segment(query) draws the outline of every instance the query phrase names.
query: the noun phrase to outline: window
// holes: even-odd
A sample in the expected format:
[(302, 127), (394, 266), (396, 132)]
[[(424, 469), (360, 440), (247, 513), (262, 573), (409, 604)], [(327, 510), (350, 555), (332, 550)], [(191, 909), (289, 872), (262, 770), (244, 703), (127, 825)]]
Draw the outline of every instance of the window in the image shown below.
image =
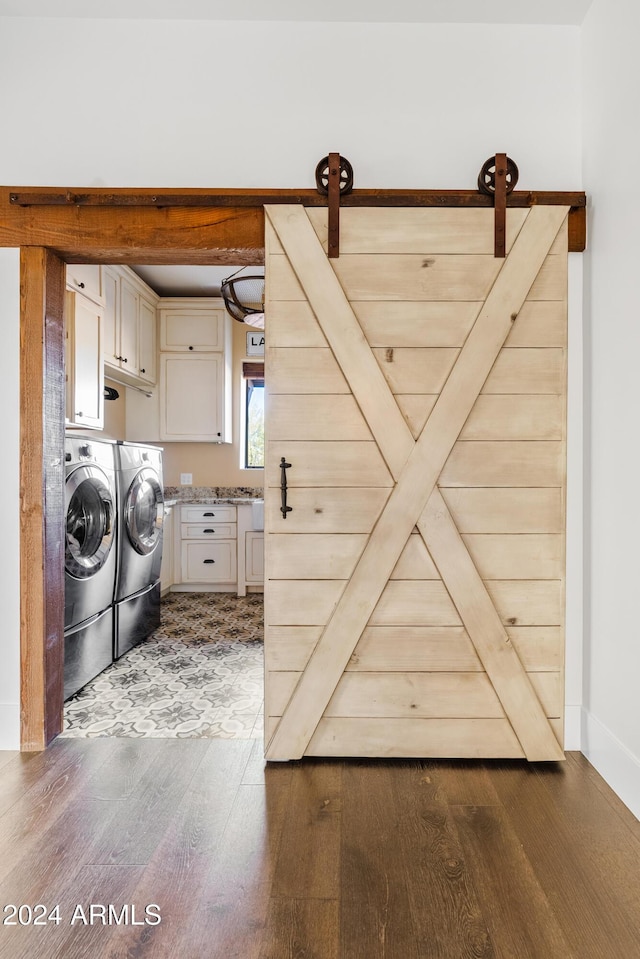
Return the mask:
[(243, 362), (243, 371), (244, 406), (245, 410), (244, 437), (244, 468), (264, 468), (264, 362)]

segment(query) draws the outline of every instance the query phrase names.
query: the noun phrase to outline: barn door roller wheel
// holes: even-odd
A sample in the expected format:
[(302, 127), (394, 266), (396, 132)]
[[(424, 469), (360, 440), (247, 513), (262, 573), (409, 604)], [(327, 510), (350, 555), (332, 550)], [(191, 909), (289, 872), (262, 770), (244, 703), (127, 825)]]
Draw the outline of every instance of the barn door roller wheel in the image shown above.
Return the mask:
[(494, 157), (489, 158), (482, 166), (478, 179), (478, 188), (480, 192), (492, 197), (494, 202), (494, 257), (503, 259), (506, 255), (506, 218), (507, 196), (513, 191), (519, 176), (517, 165), (504, 153), (497, 153)]
[[(494, 196), (496, 189), (496, 157), (491, 157), (486, 160), (481, 169), (478, 178), (478, 187), (479, 191), (490, 196)], [(506, 157), (506, 193), (508, 194), (512, 192), (516, 185), (519, 177), (519, 173), (517, 165), (511, 158)]]
[[(330, 167), (330, 156), (328, 155), (321, 160), (317, 165), (315, 172), (315, 178), (317, 190), (321, 195), (327, 196), (329, 191)], [(344, 157), (340, 156), (339, 161), (339, 191), (341, 195), (347, 195), (353, 190), (353, 168), (350, 162)]]
[(353, 169), (349, 161), (335, 152), (329, 154), (317, 164), (315, 176), (318, 193), (328, 197), (328, 230), (327, 255), (330, 259), (339, 257), (339, 232), (340, 198), (353, 190)]

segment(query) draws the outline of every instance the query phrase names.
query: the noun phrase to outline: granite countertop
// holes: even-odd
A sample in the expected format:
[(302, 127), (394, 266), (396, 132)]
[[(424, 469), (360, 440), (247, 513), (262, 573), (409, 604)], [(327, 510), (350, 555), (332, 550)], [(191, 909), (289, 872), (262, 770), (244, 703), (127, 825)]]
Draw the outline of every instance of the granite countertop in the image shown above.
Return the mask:
[(183, 500), (177, 501), (177, 505), (219, 505), (223, 504), (240, 505), (250, 505), (256, 501), (259, 497), (243, 498), (221, 497), (214, 497), (212, 498), (202, 498)]
[(239, 487), (234, 488), (206, 487), (165, 487), (165, 505), (208, 505), (217, 504), (250, 505), (258, 499), (263, 499), (263, 489)]

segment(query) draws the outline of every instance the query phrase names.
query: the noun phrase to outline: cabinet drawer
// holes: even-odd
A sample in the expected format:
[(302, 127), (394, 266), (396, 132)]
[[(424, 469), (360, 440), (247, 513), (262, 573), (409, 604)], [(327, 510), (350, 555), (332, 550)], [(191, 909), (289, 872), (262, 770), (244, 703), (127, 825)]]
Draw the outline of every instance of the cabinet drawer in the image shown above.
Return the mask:
[(182, 541), (182, 578), (185, 583), (234, 583), (237, 579), (237, 557), (235, 540), (225, 540), (208, 543), (200, 541)]
[(232, 505), (215, 505), (181, 506), (181, 524), (204, 524), (208, 526), (212, 525), (208, 520), (214, 520), (217, 522), (236, 523), (236, 507)]
[(182, 539), (236, 539), (236, 524), (223, 523), (219, 524), (217, 522), (214, 524), (182, 524), (181, 529), (181, 533)]

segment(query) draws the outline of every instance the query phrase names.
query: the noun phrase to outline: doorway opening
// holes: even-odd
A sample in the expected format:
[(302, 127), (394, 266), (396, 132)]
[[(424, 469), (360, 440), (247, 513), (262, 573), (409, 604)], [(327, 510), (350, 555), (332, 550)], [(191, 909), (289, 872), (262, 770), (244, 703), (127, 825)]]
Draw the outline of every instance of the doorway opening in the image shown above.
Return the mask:
[[(118, 632), (124, 626), (114, 604), (114, 660), (66, 698), (62, 738), (128, 737), (133, 738), (261, 738), (263, 720), (263, 607), (261, 591), (236, 596), (233, 582), (214, 587), (219, 593), (191, 583), (198, 571), (187, 552), (210, 548), (216, 557), (203, 562), (220, 563), (215, 547), (232, 550), (241, 562), (247, 549), (239, 551), (236, 540), (247, 537), (249, 507), (236, 505), (244, 497), (260, 494), (264, 459), (263, 412), (264, 362), (249, 361), (247, 327), (221, 312), (220, 283), (231, 267), (151, 265), (100, 267), (107, 298), (104, 321), (104, 382), (114, 401), (104, 403), (103, 428), (85, 432), (88, 440), (112, 443), (140, 443), (150, 450), (161, 449), (160, 463), (164, 468), (164, 529), (159, 548), (163, 550), (159, 624), (131, 648), (119, 649)], [(168, 418), (173, 396), (167, 374), (169, 361), (198, 367), (193, 353), (184, 353), (178, 326), (185, 326), (192, 337), (197, 320), (217, 333), (221, 322), (225, 331), (225, 376), (230, 378), (229, 390), (221, 390), (220, 404), (231, 403), (231, 428), (225, 444), (189, 442), (198, 408), (207, 404), (192, 376), (187, 376), (182, 388), (190, 394), (186, 407), (185, 436), (164, 440), (159, 407), (166, 400)], [(120, 284), (148, 299), (156, 317), (155, 383), (137, 383), (120, 355), (126, 351), (125, 317), (115, 310)], [(118, 509), (116, 584), (124, 575), (129, 526), (124, 506)], [(227, 524), (219, 528), (213, 519), (198, 529), (193, 513), (206, 503), (224, 500)], [(211, 348), (205, 337), (188, 347), (206, 362)], [(238, 570), (237, 594), (248, 590)], [(249, 545), (253, 554), (262, 546), (253, 537)], [(139, 355), (135, 368), (151, 365)], [(201, 543), (205, 533), (214, 534), (209, 544)], [(67, 590), (75, 584), (67, 573), (65, 583)], [(228, 578), (237, 579), (232, 567)], [(76, 437), (77, 428), (66, 433)]]

